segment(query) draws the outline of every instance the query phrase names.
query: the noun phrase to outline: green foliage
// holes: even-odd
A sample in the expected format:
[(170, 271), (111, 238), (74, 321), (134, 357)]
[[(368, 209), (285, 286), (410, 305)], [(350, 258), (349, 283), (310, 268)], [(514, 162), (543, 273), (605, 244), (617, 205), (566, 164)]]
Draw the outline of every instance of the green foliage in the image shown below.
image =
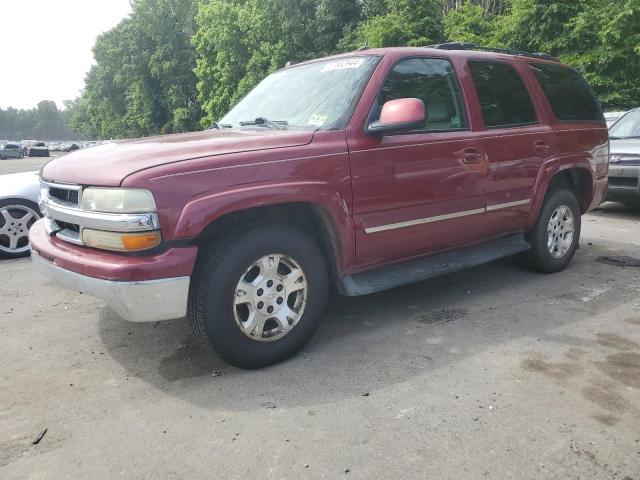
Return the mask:
[(366, 44), (372, 47), (395, 46), (420, 46), (447, 40), (472, 42), (490, 46), (549, 52), (583, 72), (608, 108), (628, 108), (640, 104), (640, 0), (375, 0), (133, 0), (133, 13), (113, 29), (99, 37), (94, 48), (95, 64), (87, 76), (85, 89), (81, 97), (69, 103), (65, 114), (76, 131), (93, 138), (116, 138), (185, 131), (208, 126), (223, 115), (265, 76), (291, 61), (296, 62), (340, 52), (353, 50)]
[(478, 6), (466, 1), (461, 8), (450, 10), (445, 19), (446, 34), (451, 40), (477, 42), (485, 45), (551, 53), (581, 71), (595, 90), (606, 108), (625, 109), (640, 105), (640, 85), (637, 80), (640, 72), (640, 0), (578, 0), (570, 2), (555, 0), (511, 0), (510, 8), (500, 15), (488, 15)]
[(494, 38), (496, 27), (495, 22), (481, 5), (470, 3), (465, 3), (459, 8), (450, 10), (444, 20), (445, 31), (448, 38), (453, 40), (474, 43), (487, 46), (492, 46), (497, 43)]
[(52, 140), (67, 140), (77, 138), (77, 134), (72, 133), (68, 125), (68, 115), (66, 110), (59, 110), (54, 102), (45, 100), (38, 103), (37, 107), (29, 110), (18, 110), (14, 108), (0, 109), (0, 139), (17, 141), (25, 139)]
[(221, 0), (201, 0), (196, 18), (198, 29), (193, 41), (197, 57), (196, 74), (198, 78), (197, 87), (205, 115), (201, 126), (206, 126), (222, 116), (235, 103), (268, 74), (282, 67), (289, 61), (297, 62), (333, 52), (344, 31), (353, 27), (359, 18), (360, 10), (357, 0), (247, 0), (243, 1)]
[(87, 76), (82, 96), (71, 105), (71, 124), (73, 128), (89, 137), (98, 138), (114, 138), (186, 131), (195, 129), (201, 113), (196, 91), (195, 64), (195, 52), (190, 44), (194, 32), (195, 3), (191, 0), (134, 0), (132, 14), (117, 26), (99, 37), (94, 48), (95, 64)]
[(371, 47), (408, 46), (422, 46), (443, 40), (443, 22), (444, 6), (442, 0), (370, 0), (363, 5), (364, 21), (352, 32), (340, 42), (339, 47), (344, 50), (350, 50), (366, 44)]

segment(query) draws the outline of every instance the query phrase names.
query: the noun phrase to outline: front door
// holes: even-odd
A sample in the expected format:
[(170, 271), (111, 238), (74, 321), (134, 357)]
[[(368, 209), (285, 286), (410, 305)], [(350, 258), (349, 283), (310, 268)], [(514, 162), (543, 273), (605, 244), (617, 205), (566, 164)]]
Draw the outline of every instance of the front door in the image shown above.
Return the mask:
[[(486, 156), (480, 144), (473, 138), (468, 126), (467, 114), (456, 73), (450, 62), (444, 58), (406, 58), (397, 63), (384, 82), (374, 108), (378, 110), (387, 101), (400, 98), (419, 98), (425, 102), (429, 122), (424, 130), (381, 137), (361, 137), (349, 139), (354, 199), (353, 207), (356, 236), (357, 268), (361, 269), (475, 242), (482, 238), (482, 220), (485, 210), (483, 184), (486, 168)], [(369, 119), (376, 120), (376, 112)]]

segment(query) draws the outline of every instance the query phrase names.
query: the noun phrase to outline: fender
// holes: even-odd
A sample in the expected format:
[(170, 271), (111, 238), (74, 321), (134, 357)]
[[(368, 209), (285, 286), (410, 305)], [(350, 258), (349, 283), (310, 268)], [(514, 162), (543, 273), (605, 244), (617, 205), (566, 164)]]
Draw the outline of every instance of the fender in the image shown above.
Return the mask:
[(347, 199), (330, 183), (314, 180), (295, 180), (287, 182), (272, 182), (237, 186), (230, 189), (203, 195), (193, 199), (186, 204), (175, 227), (174, 238), (195, 238), (211, 223), (227, 214), (258, 207), (264, 207), (295, 203), (303, 203), (318, 207), (330, 224), (329, 236), (335, 244), (334, 248), (336, 256), (337, 269), (340, 274), (349, 271), (354, 263), (355, 249), (354, 229)]
[[(591, 195), (593, 196), (596, 186), (596, 177), (593, 165), (593, 156), (582, 154), (569, 154), (556, 157), (544, 163), (535, 182), (533, 191), (534, 193), (532, 205), (527, 222), (527, 229), (532, 228), (537, 219), (550, 185), (554, 177), (561, 172), (572, 169), (579, 169), (588, 174), (591, 181)], [(588, 203), (587, 208), (591, 203), (591, 198)]]

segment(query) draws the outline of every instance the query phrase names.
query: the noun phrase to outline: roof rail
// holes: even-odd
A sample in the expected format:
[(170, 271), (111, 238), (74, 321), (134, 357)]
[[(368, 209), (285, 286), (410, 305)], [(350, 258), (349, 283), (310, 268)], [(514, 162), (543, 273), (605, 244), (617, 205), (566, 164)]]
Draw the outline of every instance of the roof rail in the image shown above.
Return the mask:
[(425, 48), (432, 48), (446, 50), (472, 50), (481, 51), (519, 56), (549, 60), (558, 62), (560, 60), (552, 55), (545, 53), (533, 53), (516, 50), (487, 47), (478, 45), (474, 43), (460, 42), (452, 42), (446, 43), (426, 46)]

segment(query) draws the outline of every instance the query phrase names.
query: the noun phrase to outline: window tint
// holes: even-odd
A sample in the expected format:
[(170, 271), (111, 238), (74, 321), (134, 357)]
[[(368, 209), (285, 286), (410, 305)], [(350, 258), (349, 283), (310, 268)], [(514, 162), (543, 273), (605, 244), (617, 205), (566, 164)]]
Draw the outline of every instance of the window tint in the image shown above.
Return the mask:
[(447, 60), (419, 58), (401, 60), (394, 68), (387, 78), (381, 90), (378, 100), (378, 109), (387, 101), (404, 98), (419, 98), (425, 103), (428, 118), (426, 130), (448, 130), (465, 128), (466, 124), (459, 84), (452, 66)]
[(485, 125), (488, 128), (506, 127), (532, 124), (538, 122), (531, 98), (520, 76), (512, 66), (506, 63), (477, 61), (470, 61), (469, 65), (479, 98)]
[(545, 64), (530, 64), (532, 69), (547, 97), (557, 118), (566, 121), (602, 121), (604, 118), (599, 105), (591, 89), (578, 72), (565, 66)]

